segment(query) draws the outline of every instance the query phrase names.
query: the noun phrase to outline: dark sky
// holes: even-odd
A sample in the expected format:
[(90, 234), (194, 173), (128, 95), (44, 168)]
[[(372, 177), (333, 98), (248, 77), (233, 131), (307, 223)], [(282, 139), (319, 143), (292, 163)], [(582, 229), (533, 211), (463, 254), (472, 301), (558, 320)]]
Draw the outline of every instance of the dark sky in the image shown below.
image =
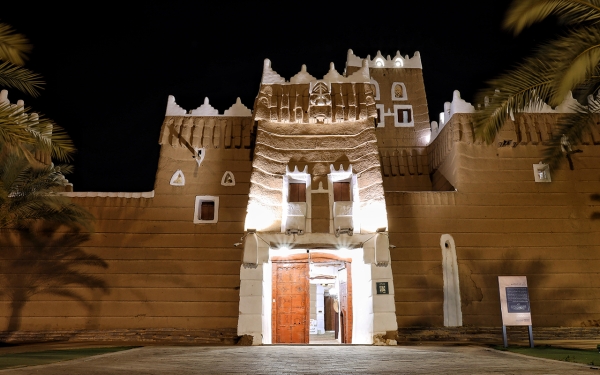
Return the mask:
[(539, 26), (516, 38), (501, 29), (501, 22), (510, 1), (477, 2), (470, 0), (441, 1), (423, 0), (411, 1), (362, 1), (360, 7), (347, 2), (312, 5), (307, 2), (279, 2), (277, 6), (250, 2), (237, 5), (222, 1), (207, 7), (206, 2), (162, 2), (158, 5), (145, 5), (135, 8), (125, 3), (88, 2), (72, 7), (51, 2), (36, 3), (13, 1), (3, 4), (0, 19), (28, 37), (35, 47), (27, 66), (43, 75), (47, 84), (42, 96), (34, 99), (10, 89), (9, 98), (13, 102), (21, 98), (36, 110), (47, 115), (69, 132), (78, 150), (74, 160), (75, 174), (68, 176), (77, 191), (148, 191), (153, 189), (159, 151), (158, 138), (169, 94), (174, 95), (178, 104), (189, 111), (201, 105), (205, 96), (221, 113), (232, 105), (238, 95), (246, 106), (251, 108), (259, 86), (264, 58), (271, 59), (274, 70), (287, 79), (297, 73), (303, 63), (314, 77), (321, 78), (329, 69), (329, 62), (334, 62), (339, 73), (343, 72), (347, 50), (351, 48), (357, 56), (375, 55), (377, 50), (393, 56), (398, 49), (403, 56), (420, 50), (431, 121), (436, 120), (444, 102), (451, 100), (453, 90), (458, 89), (467, 101), (472, 101), (475, 92), (488, 80), (515, 64), (537, 44), (544, 33)]

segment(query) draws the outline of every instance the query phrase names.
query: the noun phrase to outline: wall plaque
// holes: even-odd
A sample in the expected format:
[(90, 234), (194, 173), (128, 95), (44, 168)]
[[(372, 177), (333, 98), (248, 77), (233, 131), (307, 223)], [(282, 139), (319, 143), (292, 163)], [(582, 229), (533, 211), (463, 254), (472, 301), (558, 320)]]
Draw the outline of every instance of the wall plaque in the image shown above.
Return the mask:
[(377, 282), (376, 285), (377, 294), (389, 294), (389, 291), (388, 282)]

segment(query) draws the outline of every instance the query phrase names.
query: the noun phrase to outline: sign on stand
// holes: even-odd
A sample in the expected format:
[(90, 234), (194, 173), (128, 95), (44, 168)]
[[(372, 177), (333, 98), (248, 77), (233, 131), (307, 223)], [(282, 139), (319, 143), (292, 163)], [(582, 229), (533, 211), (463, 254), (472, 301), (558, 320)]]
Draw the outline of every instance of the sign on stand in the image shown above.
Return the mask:
[(506, 326), (528, 326), (530, 347), (534, 348), (530, 304), (526, 276), (499, 276), (498, 278), (500, 299), (503, 325), (503, 335), (504, 347), (508, 347), (507, 339)]

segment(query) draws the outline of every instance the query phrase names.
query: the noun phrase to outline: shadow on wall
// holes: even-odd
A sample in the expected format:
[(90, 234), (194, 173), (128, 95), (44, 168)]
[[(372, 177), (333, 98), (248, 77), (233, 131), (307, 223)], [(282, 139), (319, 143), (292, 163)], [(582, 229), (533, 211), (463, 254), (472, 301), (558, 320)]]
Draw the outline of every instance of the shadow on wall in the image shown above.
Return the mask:
[[(600, 203), (600, 194), (596, 193), (597, 194), (592, 194), (590, 195), (590, 199), (594, 202)], [(597, 212), (592, 212), (590, 219), (593, 220), (600, 220), (600, 211), (595, 211)]]
[(33, 296), (39, 294), (48, 294), (70, 298), (78, 301), (91, 311), (92, 305), (81, 294), (69, 288), (74, 286), (100, 290), (105, 295), (109, 290), (104, 279), (84, 273), (86, 268), (91, 267), (109, 268), (107, 263), (98, 256), (88, 254), (78, 247), (90, 239), (89, 233), (82, 233), (78, 231), (60, 232), (64, 227), (45, 227), (37, 230), (9, 231), (4, 231), (0, 237), (0, 248), (4, 249), (0, 265), (0, 278), (2, 285), (0, 296), (10, 301), (10, 315), (7, 326), (4, 331), (0, 333), (0, 342), (9, 339), (12, 333), (20, 329), (23, 309)]

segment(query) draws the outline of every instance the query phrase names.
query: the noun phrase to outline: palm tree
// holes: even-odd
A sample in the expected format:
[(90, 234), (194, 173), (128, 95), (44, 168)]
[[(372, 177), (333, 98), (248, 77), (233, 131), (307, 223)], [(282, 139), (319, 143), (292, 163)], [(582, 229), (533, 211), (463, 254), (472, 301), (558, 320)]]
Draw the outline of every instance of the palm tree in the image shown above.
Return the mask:
[[(26, 228), (39, 220), (52, 222), (69, 226), (81, 226), (92, 231), (93, 216), (85, 209), (73, 203), (66, 197), (57, 193), (63, 191), (68, 181), (63, 174), (70, 172), (70, 166), (66, 165), (56, 166), (52, 164), (46, 165), (39, 163), (35, 167), (23, 155), (13, 152), (0, 157), (0, 228)], [(0, 144), (0, 155), (2, 155), (2, 149)]]
[(522, 111), (529, 106), (541, 105), (544, 101), (553, 107), (559, 105), (571, 91), (576, 93), (578, 98), (586, 98), (590, 100), (589, 105), (573, 107), (575, 114), (562, 116), (558, 122), (558, 129), (545, 152), (545, 160), (555, 167), (563, 157), (564, 152), (561, 148), (561, 138), (575, 142), (579, 142), (584, 131), (593, 123), (593, 114), (599, 108), (600, 100), (594, 97), (600, 85), (600, 0), (514, 0), (508, 10), (503, 26), (517, 35), (525, 28), (551, 17), (555, 17), (567, 30), (556, 39), (541, 46), (535, 54), (510, 71), (489, 82), (487, 88), (479, 93), (480, 102), (485, 96), (492, 99), (486, 107), (476, 115), (475, 128), (476, 134), (489, 143), (493, 142), (499, 130), (512, 114)]
[[(26, 115), (30, 109), (11, 105), (6, 98), (6, 91), (0, 97), (0, 142), (29, 157), (31, 150), (27, 145), (32, 146), (37, 150), (49, 153), (52, 157), (66, 162), (75, 150), (74, 146), (65, 132), (50, 120), (38, 115)], [(22, 35), (16, 32), (8, 25), (0, 22), (0, 87), (13, 88), (33, 96), (37, 96), (44, 83), (40, 75), (22, 67), (31, 48), (27, 39)]]
[[(89, 212), (58, 193), (67, 183), (63, 175), (71, 170), (69, 166), (54, 166), (49, 159), (69, 160), (75, 149), (67, 133), (51, 121), (35, 113), (29, 114), (29, 110), (19, 105), (11, 105), (7, 98), (7, 93), (4, 89), (0, 94), (0, 228), (26, 228), (39, 221), (51, 222), (71, 226), (81, 226), (91, 231), (93, 217)], [(15, 88), (34, 96), (38, 95), (43, 82), (40, 76), (22, 67), (31, 46), (25, 37), (13, 31), (10, 26), (0, 23), (0, 86)]]

